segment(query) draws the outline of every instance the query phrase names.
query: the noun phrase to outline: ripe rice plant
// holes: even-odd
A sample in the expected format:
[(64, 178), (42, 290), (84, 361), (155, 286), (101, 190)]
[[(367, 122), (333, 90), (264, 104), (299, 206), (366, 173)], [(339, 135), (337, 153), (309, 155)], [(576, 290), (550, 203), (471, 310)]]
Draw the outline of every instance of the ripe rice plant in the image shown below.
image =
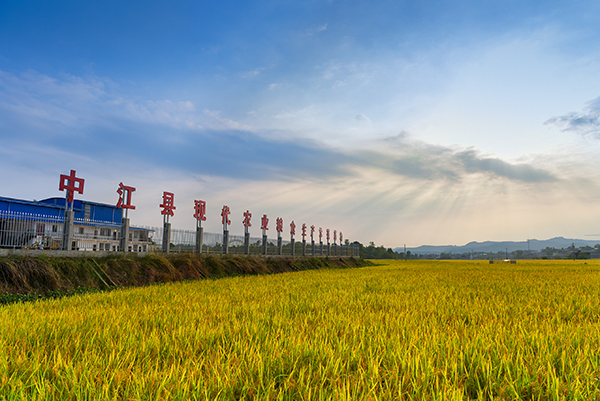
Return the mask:
[(173, 283), (0, 307), (0, 399), (62, 400), (67, 399), (229, 399), (450, 400), (483, 399), (588, 400), (600, 397), (600, 261), (519, 261), (518, 265), (468, 261), (377, 261), (381, 265), (351, 269), (326, 269), (262, 276), (251, 276)]

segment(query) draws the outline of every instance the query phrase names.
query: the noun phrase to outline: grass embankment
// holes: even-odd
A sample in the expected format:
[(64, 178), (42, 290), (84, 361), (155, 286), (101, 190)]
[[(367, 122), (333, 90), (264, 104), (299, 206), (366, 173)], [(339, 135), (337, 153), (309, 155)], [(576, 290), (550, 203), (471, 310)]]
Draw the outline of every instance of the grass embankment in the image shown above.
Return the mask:
[(281, 274), (174, 283), (0, 307), (0, 394), (9, 399), (208, 399), (367, 399), (446, 400), (481, 399), (588, 400), (600, 398), (600, 262), (548, 261), (490, 265), (486, 262), (396, 262), (357, 269), (324, 269)]
[(248, 275), (278, 273), (321, 268), (363, 266), (370, 263), (360, 259), (350, 258), (284, 258), (226, 257), (184, 254), (163, 256), (156, 254), (150, 254), (140, 258), (130, 255), (119, 255), (103, 258), (86, 257), (64, 258), (43, 256), (35, 257), (0, 257), (0, 304), (17, 300), (29, 300), (46, 297), (58, 297), (78, 292), (119, 287), (144, 286), (149, 284), (237, 275)]

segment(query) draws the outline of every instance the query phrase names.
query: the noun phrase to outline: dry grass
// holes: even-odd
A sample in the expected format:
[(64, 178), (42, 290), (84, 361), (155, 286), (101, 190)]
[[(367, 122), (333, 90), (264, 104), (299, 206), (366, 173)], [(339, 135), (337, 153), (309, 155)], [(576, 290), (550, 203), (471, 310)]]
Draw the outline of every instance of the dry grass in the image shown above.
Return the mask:
[(54, 291), (70, 291), (82, 287), (90, 289), (103, 289), (109, 286), (127, 287), (196, 279), (240, 275), (265, 274), (286, 272), (327, 267), (348, 267), (363, 266), (369, 262), (353, 258), (267, 258), (258, 257), (175, 254), (164, 256), (160, 254), (150, 254), (140, 257), (130, 254), (116, 254), (105, 258), (85, 257), (66, 258), (45, 256), (33, 257), (0, 257), (0, 294), (32, 293), (45, 294)]

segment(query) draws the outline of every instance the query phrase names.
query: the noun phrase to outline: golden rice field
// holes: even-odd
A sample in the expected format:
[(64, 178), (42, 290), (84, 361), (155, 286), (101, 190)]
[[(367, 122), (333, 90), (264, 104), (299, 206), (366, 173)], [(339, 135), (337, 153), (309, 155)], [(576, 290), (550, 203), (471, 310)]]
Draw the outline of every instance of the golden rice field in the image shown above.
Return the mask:
[(228, 399), (289, 400), (449, 400), (482, 399), (587, 400), (600, 399), (600, 261), (537, 261), (490, 265), (485, 261), (380, 261), (378, 266), (349, 269), (327, 269), (263, 276), (251, 276), (160, 285), (0, 307), (0, 399), (79, 400)]

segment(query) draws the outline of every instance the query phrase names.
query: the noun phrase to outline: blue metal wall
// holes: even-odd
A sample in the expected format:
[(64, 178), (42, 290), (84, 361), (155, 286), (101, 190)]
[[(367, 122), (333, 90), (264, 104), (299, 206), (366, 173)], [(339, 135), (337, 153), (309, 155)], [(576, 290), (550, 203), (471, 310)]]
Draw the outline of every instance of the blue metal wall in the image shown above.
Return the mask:
[[(0, 211), (16, 213), (24, 213), (52, 217), (64, 217), (65, 198), (51, 198), (38, 201), (30, 201), (0, 197)], [(86, 206), (89, 205), (90, 214), (89, 219), (95, 221), (99, 221), (116, 224), (120, 224), (122, 216), (122, 209), (117, 209), (116, 206), (85, 201), (78, 200), (74, 200), (73, 205), (74, 215), (75, 219), (84, 219)]]

